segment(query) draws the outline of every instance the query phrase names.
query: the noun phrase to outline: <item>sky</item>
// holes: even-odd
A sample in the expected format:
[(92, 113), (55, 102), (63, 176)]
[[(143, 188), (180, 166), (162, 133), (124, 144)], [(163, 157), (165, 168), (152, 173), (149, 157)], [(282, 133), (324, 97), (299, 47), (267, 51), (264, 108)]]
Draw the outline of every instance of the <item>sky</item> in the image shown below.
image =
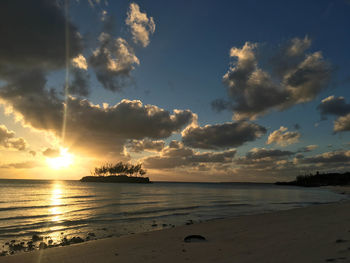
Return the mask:
[(348, 49), (350, 45), (349, 25), (350, 2), (346, 0), (286, 1), (174, 1), (34, 0), (29, 1), (5, 0), (0, 3), (0, 145), (0, 178), (49, 179), (78, 179), (89, 174), (94, 168), (107, 162), (119, 162), (142, 163), (150, 179), (156, 181), (247, 182), (269, 182), (289, 180), (300, 174), (349, 171), (350, 162), (350, 59)]

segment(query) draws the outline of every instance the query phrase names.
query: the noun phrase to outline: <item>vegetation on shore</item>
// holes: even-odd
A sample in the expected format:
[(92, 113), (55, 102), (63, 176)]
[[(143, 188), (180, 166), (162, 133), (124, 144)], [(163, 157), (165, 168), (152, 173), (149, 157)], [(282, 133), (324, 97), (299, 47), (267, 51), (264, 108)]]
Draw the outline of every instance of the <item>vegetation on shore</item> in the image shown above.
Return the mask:
[(313, 187), (321, 186), (336, 185), (349, 185), (350, 183), (350, 172), (340, 173), (327, 173), (321, 174), (323, 173), (316, 172), (316, 174), (304, 175), (298, 175), (294, 181), (286, 182), (276, 182), (277, 185), (292, 185), (296, 186)]
[(117, 176), (126, 175), (133, 176), (138, 175), (143, 176), (147, 173), (146, 172), (143, 168), (142, 170), (142, 164), (133, 165), (128, 163), (119, 162), (115, 164), (109, 163), (105, 164), (95, 168), (93, 173), (92, 176)]
[(99, 167), (96, 167), (90, 176), (83, 177), (80, 181), (85, 182), (99, 182), (128, 183), (150, 183), (149, 177), (142, 177), (146, 174), (146, 170), (142, 169), (142, 164), (133, 165), (128, 163), (119, 162), (115, 164), (109, 163), (104, 164)]

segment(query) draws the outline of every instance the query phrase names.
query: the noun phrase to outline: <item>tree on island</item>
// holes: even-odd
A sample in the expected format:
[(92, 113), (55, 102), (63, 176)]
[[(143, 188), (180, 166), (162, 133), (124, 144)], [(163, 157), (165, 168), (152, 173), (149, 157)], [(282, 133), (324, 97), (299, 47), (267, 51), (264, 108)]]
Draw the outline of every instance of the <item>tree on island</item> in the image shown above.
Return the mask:
[(138, 175), (142, 176), (146, 174), (146, 170), (142, 169), (142, 164), (133, 165), (128, 163), (119, 162), (115, 164), (110, 163), (106, 163), (94, 169), (93, 176), (123, 176), (121, 175), (127, 176), (125, 175), (134, 176), (136, 173), (136, 177)]

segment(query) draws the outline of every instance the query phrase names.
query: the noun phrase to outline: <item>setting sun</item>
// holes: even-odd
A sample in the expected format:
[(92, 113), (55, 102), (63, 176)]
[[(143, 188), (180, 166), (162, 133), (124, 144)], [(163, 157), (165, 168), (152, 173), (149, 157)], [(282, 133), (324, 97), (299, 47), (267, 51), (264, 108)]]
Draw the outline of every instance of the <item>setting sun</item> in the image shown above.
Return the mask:
[(73, 163), (74, 157), (73, 155), (69, 153), (67, 148), (62, 148), (61, 147), (59, 156), (52, 158), (47, 157), (46, 160), (48, 165), (53, 169), (60, 169), (65, 168), (69, 166)]

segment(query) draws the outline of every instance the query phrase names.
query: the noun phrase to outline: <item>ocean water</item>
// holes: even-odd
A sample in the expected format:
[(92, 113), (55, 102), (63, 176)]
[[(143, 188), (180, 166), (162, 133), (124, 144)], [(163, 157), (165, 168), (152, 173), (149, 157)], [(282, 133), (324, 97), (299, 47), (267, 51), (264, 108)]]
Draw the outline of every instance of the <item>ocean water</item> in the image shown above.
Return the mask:
[(84, 183), (77, 181), (21, 180), (2, 180), (0, 182), (0, 247), (10, 240), (23, 241), (30, 241), (33, 234), (38, 234), (59, 243), (63, 237), (79, 236), (85, 239), (89, 233), (94, 233), (97, 238), (112, 236), (117, 236), (183, 225), (192, 221), (199, 222), (213, 219), (233, 217), (241, 215), (261, 213), (278, 210), (283, 210), (315, 204), (319, 204), (339, 201), (347, 197), (319, 188), (303, 188), (265, 184), (248, 184), (236, 183), (226, 184), (204, 183), (168, 183), (134, 184)]

